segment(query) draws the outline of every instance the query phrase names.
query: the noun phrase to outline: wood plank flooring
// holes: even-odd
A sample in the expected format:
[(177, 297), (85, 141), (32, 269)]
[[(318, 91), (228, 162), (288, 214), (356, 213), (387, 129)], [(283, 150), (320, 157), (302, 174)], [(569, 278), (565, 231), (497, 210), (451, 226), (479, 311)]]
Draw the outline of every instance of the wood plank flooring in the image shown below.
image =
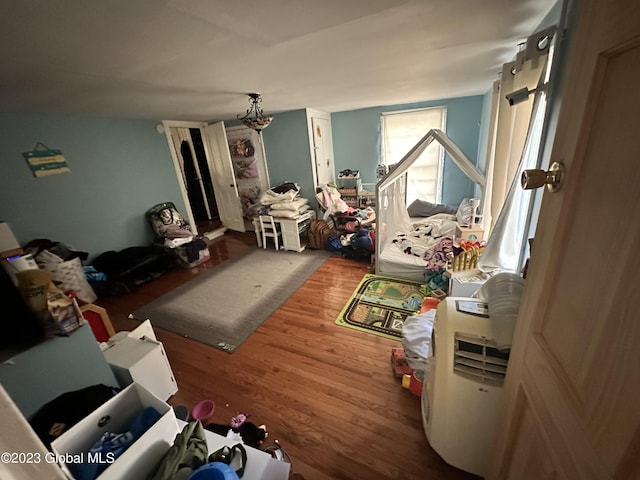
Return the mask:
[[(173, 405), (185, 405), (190, 408), (203, 398), (212, 399), (217, 404), (213, 422), (225, 424), (238, 412), (248, 412), (253, 423), (266, 425), (269, 434), (265, 446), (277, 439), (292, 458), (292, 471), (303, 475), (306, 480), (364, 479), (451, 480), (479, 478), (448, 466), (428, 445), (421, 422), (420, 399), (402, 387), (390, 368), (390, 348), (400, 346), (399, 342), (337, 326), (334, 321), (364, 274), (370, 273), (368, 263), (342, 259), (337, 255), (332, 257), (234, 352), (230, 354), (181, 336), (156, 328), (158, 339), (163, 343), (180, 389), (168, 402)], [(97, 303), (107, 309), (117, 331), (134, 329), (138, 322), (127, 318), (129, 313), (184, 282), (255, 245), (255, 235), (231, 233), (211, 241), (211, 261), (192, 269), (174, 270), (126, 295), (101, 299)]]

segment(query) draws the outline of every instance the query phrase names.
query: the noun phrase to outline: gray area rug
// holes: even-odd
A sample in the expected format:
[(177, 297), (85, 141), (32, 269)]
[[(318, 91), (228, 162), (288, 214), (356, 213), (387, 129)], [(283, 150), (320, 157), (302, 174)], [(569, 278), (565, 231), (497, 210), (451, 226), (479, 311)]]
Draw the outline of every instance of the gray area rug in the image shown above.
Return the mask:
[(305, 250), (301, 253), (257, 248), (252, 248), (245, 254), (226, 261), (135, 311), (134, 316), (140, 320), (148, 318), (154, 326), (176, 333), (230, 352), (235, 350), (332, 255), (327, 251)]

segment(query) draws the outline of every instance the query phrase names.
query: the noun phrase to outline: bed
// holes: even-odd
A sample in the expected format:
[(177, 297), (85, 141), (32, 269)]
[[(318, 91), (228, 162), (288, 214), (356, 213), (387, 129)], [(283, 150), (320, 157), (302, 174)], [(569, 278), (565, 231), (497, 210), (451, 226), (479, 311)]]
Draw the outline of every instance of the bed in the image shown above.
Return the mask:
[[(486, 183), (485, 177), (480, 173), (474, 165), (445, 133), (440, 130), (432, 129), (422, 138), (388, 174), (376, 184), (376, 195), (377, 205), (375, 267), (376, 274), (423, 282), (425, 273), (428, 263), (424, 257), (405, 253), (405, 249), (398, 246), (397, 238), (398, 234), (405, 234), (414, 230), (415, 218), (411, 219), (406, 203), (406, 174), (409, 168), (434, 140), (443, 146), (454, 162), (464, 173), (484, 191)], [(425, 217), (418, 220), (424, 221)]]

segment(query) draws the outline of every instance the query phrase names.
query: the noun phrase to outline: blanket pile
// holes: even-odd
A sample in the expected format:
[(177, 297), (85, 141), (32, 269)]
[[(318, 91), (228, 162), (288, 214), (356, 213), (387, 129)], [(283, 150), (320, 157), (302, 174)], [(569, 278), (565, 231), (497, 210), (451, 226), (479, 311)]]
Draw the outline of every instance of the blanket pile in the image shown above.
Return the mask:
[(393, 243), (405, 253), (411, 255), (418, 256), (427, 262), (426, 268), (430, 270), (436, 270), (447, 265), (447, 254), (453, 251), (453, 243), (456, 227), (455, 216), (444, 214), (437, 214), (413, 224), (413, 228), (407, 232), (398, 233), (393, 240)]
[(309, 199), (299, 196), (300, 186), (294, 183), (287, 182), (271, 188), (263, 193), (260, 198), (261, 207), (258, 214), (263, 215), (270, 215), (276, 217), (294, 218), (312, 208), (308, 205)]

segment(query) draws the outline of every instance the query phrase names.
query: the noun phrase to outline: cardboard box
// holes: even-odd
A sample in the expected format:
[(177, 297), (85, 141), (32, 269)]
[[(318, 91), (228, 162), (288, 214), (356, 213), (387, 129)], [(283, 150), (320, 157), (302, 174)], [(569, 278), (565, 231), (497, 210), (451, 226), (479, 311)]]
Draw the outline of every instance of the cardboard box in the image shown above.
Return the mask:
[(479, 241), (483, 239), (484, 231), (480, 226), (475, 225), (469, 226), (457, 225), (456, 230), (456, 239), (460, 239), (474, 241)]
[(96, 480), (138, 480), (146, 478), (158, 464), (173, 442), (180, 429), (173, 409), (168, 405), (139, 384), (134, 383), (119, 393), (52, 442), (51, 447), (56, 460), (69, 478), (74, 478), (69, 467), (69, 463), (74, 463), (80, 459), (90, 460), (87, 454), (94, 443), (98, 441), (105, 432), (123, 433), (132, 419), (146, 407), (153, 407), (163, 416), (114, 461), (107, 457), (100, 460), (110, 463), (108, 467), (98, 476)]
[(4, 222), (0, 222), (0, 252), (9, 253), (2, 257), (5, 258), (16, 255), (15, 251), (20, 250), (18, 251), (22, 252), (21, 248), (10, 227), (8, 223)]
[[(38, 270), (39, 268), (35, 260), (31, 254), (17, 253), (18, 254), (4, 256), (0, 259), (0, 263), (11, 279), (14, 284), (18, 285), (17, 273), (26, 270)], [(13, 251), (14, 253), (18, 251), (23, 252), (20, 249)], [(9, 253), (8, 251), (3, 253)]]
[(16, 248), (16, 249), (4, 251), (0, 252), (0, 260), (4, 260), (15, 257), (20, 257), (25, 255), (24, 249), (20, 248)]

